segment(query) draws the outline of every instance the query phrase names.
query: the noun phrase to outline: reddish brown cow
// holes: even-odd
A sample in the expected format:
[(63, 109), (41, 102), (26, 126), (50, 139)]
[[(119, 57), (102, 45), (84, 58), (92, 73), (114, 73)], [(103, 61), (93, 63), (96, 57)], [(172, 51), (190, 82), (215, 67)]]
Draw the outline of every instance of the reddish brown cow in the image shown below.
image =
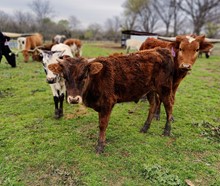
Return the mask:
[(80, 40), (76, 39), (73, 39), (72, 38), (65, 40), (64, 43), (65, 44), (69, 46), (70, 46), (73, 56), (80, 57), (82, 52), (81, 50), (82, 44)]
[[(50, 52), (51, 48), (57, 43), (46, 43), (40, 46), (35, 47), (33, 50), (29, 50), (28, 52), (32, 54), (32, 59), (35, 61), (42, 61), (42, 57), (41, 52), (38, 51), (38, 49), (45, 50), (49, 50)], [(81, 49), (82, 45), (80, 40), (76, 39), (67, 39), (64, 44), (68, 45), (70, 48), (73, 55), (73, 56), (78, 57), (81, 55)]]
[(157, 47), (167, 48), (170, 49), (169, 44), (170, 46), (171, 42), (165, 41), (160, 40), (155, 38), (150, 38), (150, 37), (146, 39), (142, 44), (139, 49), (140, 50), (151, 49)]
[[(195, 62), (197, 58), (198, 54), (200, 50), (208, 50), (212, 48), (214, 46), (209, 42), (208, 42), (204, 35), (202, 36), (191, 35), (191, 36), (184, 35), (180, 35), (173, 39), (172, 38), (172, 43), (169, 38), (168, 40), (170, 41), (163, 41), (153, 38), (149, 38), (144, 42), (140, 48), (140, 50), (150, 49), (156, 47), (168, 48), (171, 52), (173, 56), (174, 60), (175, 68), (174, 68), (173, 89), (173, 97), (175, 97), (175, 94), (180, 83), (187, 74), (189, 70), (191, 70), (193, 65)], [(158, 100), (157, 108), (155, 117), (158, 119), (160, 118), (160, 101)], [(152, 100), (148, 99), (152, 105), (153, 105)], [(161, 39), (165, 39), (167, 38), (163, 38)]]
[(37, 46), (35, 49), (31, 50), (30, 50), (27, 52), (32, 54), (32, 59), (35, 61), (42, 62), (43, 58), (42, 54), (41, 54), (40, 50), (45, 51), (50, 51), (51, 49), (55, 44), (56, 43), (46, 43), (40, 46)]
[[(29, 58), (29, 51), (34, 49), (38, 46), (41, 46), (43, 43), (43, 36), (41, 34), (37, 33), (31, 36), (26, 37), (25, 49), (22, 52), (24, 57), (24, 61), (27, 62), (28, 62)], [(35, 60), (34, 55), (32, 52), (32, 59)]]
[[(68, 102), (74, 104), (83, 102), (87, 106), (92, 108), (99, 113), (99, 127), (100, 131), (97, 149), (97, 153), (100, 153), (104, 151), (106, 132), (111, 112), (116, 103), (133, 101), (137, 102), (144, 95), (153, 90), (160, 95), (162, 101), (165, 106), (167, 117), (166, 124), (164, 130), (164, 135), (169, 135), (171, 128), (170, 122), (171, 120), (173, 104), (172, 92), (173, 72), (173, 61), (169, 50), (158, 48), (156, 49), (148, 50), (126, 55), (114, 55), (106, 57), (99, 57), (90, 62), (88, 60), (81, 58), (68, 58), (57, 64), (52, 64), (47, 67), (55, 73), (64, 77), (68, 96)], [(149, 127), (154, 114), (150, 112), (143, 128)]]
[(204, 53), (207, 59), (208, 58), (209, 58), (213, 50), (213, 48), (211, 48), (207, 50), (200, 50), (199, 53), (198, 57), (202, 57), (203, 52)]

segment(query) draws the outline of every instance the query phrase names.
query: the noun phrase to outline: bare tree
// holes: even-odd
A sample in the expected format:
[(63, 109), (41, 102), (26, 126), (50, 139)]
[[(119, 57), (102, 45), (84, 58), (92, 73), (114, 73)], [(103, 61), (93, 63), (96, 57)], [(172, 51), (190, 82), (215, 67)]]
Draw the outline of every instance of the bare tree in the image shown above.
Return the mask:
[(121, 22), (119, 17), (117, 16), (114, 17), (110, 19), (107, 19), (106, 23), (105, 24), (105, 37), (106, 37), (110, 40), (114, 40), (115, 42), (119, 42), (118, 41), (120, 38), (120, 32)]
[(34, 13), (35, 13), (37, 22), (38, 22), (38, 31), (40, 32), (44, 32), (46, 27), (48, 26), (44, 24), (46, 24), (48, 20), (50, 15), (52, 15), (53, 11), (53, 9), (52, 8), (49, 0), (33, 0), (29, 5), (29, 6)]
[(143, 6), (146, 6), (148, 4), (148, 0), (127, 0), (123, 5), (123, 6), (125, 9), (124, 13), (125, 17), (124, 24), (121, 26), (125, 29), (130, 29), (130, 30), (134, 29), (138, 26), (137, 23), (138, 19), (141, 14), (142, 9), (143, 11)]
[(213, 10), (209, 12), (207, 18), (207, 22), (205, 23), (205, 27), (204, 29), (207, 36), (207, 37), (214, 38), (219, 36), (220, 32), (220, 19), (219, 21), (220, 14), (220, 10), (219, 6), (218, 6), (213, 9)]
[(78, 29), (80, 25), (80, 21), (73, 15), (71, 16), (70, 16), (68, 20), (69, 20), (69, 23), (72, 30), (74, 30)]
[(29, 5), (29, 6), (31, 9), (35, 14), (38, 20), (41, 21), (46, 18), (49, 18), (52, 13), (54, 12), (49, 0), (33, 0)]
[(139, 21), (138, 27), (141, 29), (139, 30), (143, 30), (147, 32), (155, 32), (158, 27), (159, 18), (157, 14), (154, 10), (154, 8), (150, 1), (149, 3), (143, 4), (143, 5), (140, 10), (139, 14), (138, 23)]
[(210, 22), (205, 24), (205, 28), (204, 29), (207, 37), (213, 38), (217, 37), (219, 33), (220, 25), (214, 23), (214, 22)]
[(10, 15), (6, 13), (5, 12), (0, 10), (0, 24), (1, 26), (0, 31), (11, 31), (11, 23), (12, 21)]
[(89, 25), (85, 33), (85, 37), (86, 39), (95, 40), (101, 40), (102, 38), (102, 33), (101, 35), (102, 31), (102, 27), (97, 23), (95, 23), (90, 25)]
[(209, 13), (215, 9), (216, 7), (220, 8), (220, 1), (218, 0), (182, 0), (184, 1), (180, 4), (179, 2), (179, 5), (180, 9), (186, 13), (188, 15), (192, 22), (194, 29), (193, 27), (193, 32), (197, 34), (201, 34), (200, 33), (205, 24), (208, 20), (209, 16)]
[(13, 19), (15, 23), (17, 28), (17, 32), (30, 32), (34, 31), (35, 20), (32, 14), (31, 14), (27, 12), (16, 11), (14, 14), (14, 19)]
[(171, 7), (172, 3), (171, 5), (172, 0), (164, 1), (158, 0), (154, 0), (153, 2), (153, 6), (155, 9), (162, 22), (164, 23), (166, 29), (165, 34), (165, 35), (169, 35), (170, 26), (171, 24), (171, 20), (173, 19), (174, 15), (174, 10), (172, 6)]

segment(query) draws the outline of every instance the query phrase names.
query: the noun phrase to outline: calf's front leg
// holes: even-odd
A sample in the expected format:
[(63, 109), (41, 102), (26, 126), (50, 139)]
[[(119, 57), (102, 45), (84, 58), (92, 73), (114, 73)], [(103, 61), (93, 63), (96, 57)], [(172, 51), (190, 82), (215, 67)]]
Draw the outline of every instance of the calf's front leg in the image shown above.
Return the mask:
[(59, 119), (60, 118), (59, 113), (59, 107), (58, 109), (59, 101), (59, 97), (55, 96), (54, 97), (55, 113), (54, 111), (55, 116), (54, 114), (55, 119)]
[(106, 143), (106, 131), (108, 124), (111, 112), (111, 110), (103, 112), (101, 112), (103, 111), (99, 112), (99, 135), (98, 144), (96, 148), (96, 153), (98, 153), (99, 154), (104, 152), (104, 148)]
[(167, 96), (169, 97), (166, 97), (163, 101), (166, 113), (166, 115), (167, 117), (165, 126), (163, 134), (165, 136), (170, 136), (171, 128), (171, 121), (173, 120), (173, 116), (172, 116), (174, 101), (172, 96)]
[(58, 113), (60, 119), (63, 115), (63, 106), (64, 98), (64, 94), (63, 93), (59, 96), (60, 108), (59, 106)]

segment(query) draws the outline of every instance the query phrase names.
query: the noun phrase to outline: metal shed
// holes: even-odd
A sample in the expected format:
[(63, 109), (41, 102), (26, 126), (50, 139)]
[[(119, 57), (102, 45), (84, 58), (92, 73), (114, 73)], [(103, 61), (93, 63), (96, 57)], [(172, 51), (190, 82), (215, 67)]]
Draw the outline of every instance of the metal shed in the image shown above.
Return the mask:
[(132, 38), (130, 39), (134, 39), (139, 40), (143, 42), (149, 37), (153, 37), (157, 38), (158, 34), (156, 33), (145, 32), (141, 31), (131, 30), (125, 30), (121, 32), (121, 47), (126, 47), (126, 40)]

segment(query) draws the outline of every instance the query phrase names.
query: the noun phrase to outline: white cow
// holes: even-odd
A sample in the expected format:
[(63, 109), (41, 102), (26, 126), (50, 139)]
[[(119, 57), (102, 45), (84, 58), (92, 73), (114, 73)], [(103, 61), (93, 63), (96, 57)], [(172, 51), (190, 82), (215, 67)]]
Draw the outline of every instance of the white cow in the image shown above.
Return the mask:
[(74, 57), (73, 56), (71, 50), (69, 46), (62, 43), (54, 45), (51, 49), (51, 51), (39, 50), (41, 53), (43, 57), (43, 64), (46, 75), (46, 80), (49, 85), (50, 85), (53, 95), (55, 107), (55, 118), (58, 119), (63, 116), (63, 105), (64, 97), (66, 90), (65, 84), (65, 80), (61, 77), (57, 75), (54, 75), (48, 68), (48, 66), (49, 64), (58, 63), (57, 59), (61, 58), (64, 56)]
[(62, 43), (66, 40), (66, 36), (64, 35), (58, 35), (54, 36), (54, 38), (52, 40), (53, 43), (57, 44)]
[(21, 37), (17, 38), (17, 46), (18, 50), (24, 50), (25, 49), (26, 41), (26, 37)]
[(131, 49), (136, 50), (138, 51), (140, 47), (143, 42), (138, 40), (132, 39), (127, 39), (126, 42), (126, 53), (130, 53), (129, 52)]

